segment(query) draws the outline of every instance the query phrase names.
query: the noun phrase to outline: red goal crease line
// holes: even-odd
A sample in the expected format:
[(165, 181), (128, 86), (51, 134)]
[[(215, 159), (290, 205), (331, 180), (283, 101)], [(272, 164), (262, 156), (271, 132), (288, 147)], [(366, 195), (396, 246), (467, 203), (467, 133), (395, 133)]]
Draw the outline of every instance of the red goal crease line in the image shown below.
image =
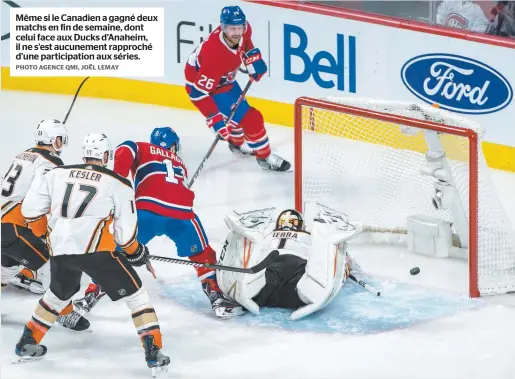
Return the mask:
[(515, 49), (515, 40), (509, 38), (453, 29), (444, 26), (432, 25), (419, 21), (405, 20), (400, 18), (369, 13), (365, 12), (322, 5), (318, 4), (294, 1), (253, 0), (244, 0), (246, 2), (294, 10), (346, 19), (368, 23), (415, 31), (430, 34), (438, 35), (485, 44)]

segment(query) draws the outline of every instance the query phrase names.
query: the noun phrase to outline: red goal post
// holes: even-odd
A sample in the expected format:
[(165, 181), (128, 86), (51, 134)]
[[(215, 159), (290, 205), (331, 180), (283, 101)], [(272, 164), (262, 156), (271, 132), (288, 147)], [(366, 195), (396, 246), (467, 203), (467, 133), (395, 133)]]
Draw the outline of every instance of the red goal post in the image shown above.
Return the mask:
[[(468, 237), (460, 243), (468, 248), (469, 296), (476, 297), (486, 294), (509, 292), (515, 289), (515, 247), (511, 230), (497, 229), (497, 223), (490, 230), (487, 223), (496, 218), (487, 208), (493, 206), (504, 212), (489, 177), (481, 148), (482, 129), (478, 124), (455, 114), (422, 104), (380, 101), (372, 99), (340, 98), (319, 98), (299, 97), (295, 103), (295, 208), (302, 212), (304, 201), (315, 200), (349, 213), (350, 217), (371, 226), (371, 230), (389, 230), (406, 227), (401, 218), (416, 214), (425, 214), (450, 221), (456, 233)], [(456, 188), (456, 195), (450, 211), (431, 203), (431, 197), (437, 187), (436, 183), (449, 183)], [(443, 179), (420, 173), (424, 165), (433, 165), (448, 160), (442, 165), (452, 177)], [(465, 224), (459, 231), (459, 207), (463, 209)], [(431, 151), (444, 151), (443, 158), (432, 159)], [(507, 249), (502, 240), (506, 235), (510, 238)], [(389, 222), (392, 215), (399, 219)], [(481, 196), (480, 189), (487, 192)]]

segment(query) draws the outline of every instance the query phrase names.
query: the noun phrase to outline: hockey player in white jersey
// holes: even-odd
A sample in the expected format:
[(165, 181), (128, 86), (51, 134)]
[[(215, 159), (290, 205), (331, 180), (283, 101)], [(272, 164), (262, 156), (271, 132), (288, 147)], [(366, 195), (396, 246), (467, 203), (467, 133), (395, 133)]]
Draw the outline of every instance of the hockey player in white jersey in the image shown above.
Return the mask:
[[(52, 254), (50, 259), (51, 271), (50, 287), (39, 302), (15, 349), (16, 354), (22, 357), (37, 358), (46, 354), (47, 348), (40, 343), (45, 334), (55, 322), (59, 313), (79, 290), (82, 273), (86, 273), (98, 283), (113, 301), (124, 298), (132, 314), (132, 318), (143, 345), (147, 364), (151, 368), (154, 376), (165, 370), (170, 359), (161, 352), (162, 338), (157, 317), (147, 291), (143, 288), (141, 280), (132, 266), (140, 266), (146, 264), (149, 251), (136, 239), (137, 219), (134, 203), (134, 194), (130, 181), (105, 167), (112, 158), (111, 144), (104, 134), (88, 134), (82, 144), (82, 154), (85, 164), (58, 167), (48, 172), (32, 184), (22, 205), (22, 214), (27, 218), (34, 219), (49, 214), (48, 226), (51, 231), (49, 237)], [(121, 246), (125, 254), (116, 252), (117, 245)]]
[(220, 258), (221, 264), (239, 267), (249, 267), (262, 261), (271, 251), (278, 250), (280, 254), (276, 261), (258, 274), (244, 274), (228, 271), (217, 272), (221, 289), (228, 298), (237, 302), (254, 314), (258, 314), (261, 306), (295, 309), (289, 318), (298, 320), (327, 306), (346, 282), (353, 264), (351, 258), (347, 253), (347, 241), (359, 233), (360, 229), (349, 222), (343, 214), (318, 204), (313, 206), (313, 215), (309, 226), (305, 225), (302, 215), (297, 211), (289, 209), (280, 213), (274, 225), (271, 221), (270, 215), (272, 210), (258, 210), (239, 214), (235, 212), (226, 215), (225, 221), (230, 231)]
[[(41, 121), (36, 128), (34, 139), (36, 146), (18, 154), (14, 157), (11, 165), (2, 182), (1, 200), (2, 204), (2, 221), (1, 225), (2, 239), (2, 275), (1, 282), (3, 287), (9, 283), (37, 294), (43, 294), (48, 284), (38, 280), (39, 272), (43, 271), (49, 258), (49, 253), (45, 238), (47, 231), (47, 217), (40, 217), (33, 219), (26, 219), (21, 212), (22, 203), (33, 180), (48, 171), (63, 164), (59, 156), (60, 152), (66, 147), (68, 138), (66, 128), (59, 120), (47, 119)], [(88, 329), (89, 322), (74, 310), (71, 304), (63, 310), (58, 322), (64, 326), (78, 331)]]
[[(21, 213), (21, 204), (34, 177), (63, 164), (58, 154), (67, 145), (67, 134), (65, 126), (57, 120), (44, 120), (39, 123), (35, 132), (35, 138), (36, 147), (23, 151), (15, 156), (2, 182), (1, 200), (2, 204), (2, 287), (10, 283), (18, 287), (40, 294), (44, 292), (42, 282), (35, 279), (35, 274), (48, 260), (49, 256), (47, 246), (42, 238), (46, 233), (46, 218), (35, 220), (26, 220)], [(34, 279), (18, 273), (23, 269), (22, 265), (26, 266), (33, 274)], [(27, 227), (30, 222), (33, 227), (33, 232)]]

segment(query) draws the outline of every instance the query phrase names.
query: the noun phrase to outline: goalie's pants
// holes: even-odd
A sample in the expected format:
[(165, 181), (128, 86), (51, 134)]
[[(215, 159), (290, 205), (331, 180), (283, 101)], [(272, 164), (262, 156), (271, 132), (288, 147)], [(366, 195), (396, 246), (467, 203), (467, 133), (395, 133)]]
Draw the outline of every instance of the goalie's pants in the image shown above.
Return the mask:
[(34, 235), (29, 228), (24, 227), (10, 223), (2, 223), (1, 226), (1, 263), (3, 267), (10, 267), (18, 265), (22, 265), (32, 270), (37, 271), (49, 260), (49, 253), (48, 248), (44, 240)]
[(83, 272), (91, 277), (113, 301), (132, 295), (141, 288), (142, 284), (141, 280), (136, 272), (124, 256), (116, 252), (96, 252), (94, 253), (52, 256), (50, 259), (50, 269), (51, 277), (50, 290), (56, 297), (64, 301), (72, 298), (80, 289), (81, 276)]
[(261, 290), (253, 299), (259, 307), (275, 307), (296, 309), (307, 304), (300, 300), (296, 290), (297, 284), (304, 274), (307, 261), (297, 256), (289, 254), (282, 254), (271, 265), (267, 267), (265, 274), (266, 284)]

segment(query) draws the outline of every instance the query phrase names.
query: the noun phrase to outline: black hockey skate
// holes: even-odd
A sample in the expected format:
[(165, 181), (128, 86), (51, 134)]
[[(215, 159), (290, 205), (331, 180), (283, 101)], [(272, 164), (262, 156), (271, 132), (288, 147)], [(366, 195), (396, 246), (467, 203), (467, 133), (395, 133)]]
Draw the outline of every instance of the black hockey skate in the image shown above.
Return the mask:
[(16, 345), (15, 349), (15, 353), (19, 358), (12, 362), (15, 363), (22, 363), (30, 361), (40, 360), (46, 354), (47, 350), (46, 346), (37, 344), (33, 336), (32, 331), (25, 325), (23, 333), (19, 341)]
[(74, 310), (68, 314), (69, 315), (61, 316), (57, 317), (57, 322), (64, 327), (76, 331), (82, 331), (87, 330), (90, 326), (89, 321), (78, 312)]
[(212, 290), (210, 283), (202, 283), (202, 287), (204, 291), (208, 297), (211, 304), (213, 310), (216, 316), (221, 319), (228, 319), (237, 316), (243, 315), (245, 312), (242, 306), (225, 298), (223, 294), (216, 290)]
[(290, 170), (291, 164), (279, 156), (275, 154), (271, 153), (268, 157), (264, 159), (256, 158), (258, 163), (264, 170), (284, 172)]
[(158, 346), (154, 344), (154, 336), (150, 335), (142, 337), (143, 344), (145, 351), (145, 358), (148, 367), (152, 369), (152, 378), (159, 378), (163, 374), (167, 372), (169, 363), (170, 363), (170, 358), (162, 353), (158, 347)]
[(249, 156), (254, 156), (255, 152), (244, 142), (243, 144), (239, 146), (232, 143), (233, 142), (228, 141), (228, 145), (231, 152), (238, 155)]

